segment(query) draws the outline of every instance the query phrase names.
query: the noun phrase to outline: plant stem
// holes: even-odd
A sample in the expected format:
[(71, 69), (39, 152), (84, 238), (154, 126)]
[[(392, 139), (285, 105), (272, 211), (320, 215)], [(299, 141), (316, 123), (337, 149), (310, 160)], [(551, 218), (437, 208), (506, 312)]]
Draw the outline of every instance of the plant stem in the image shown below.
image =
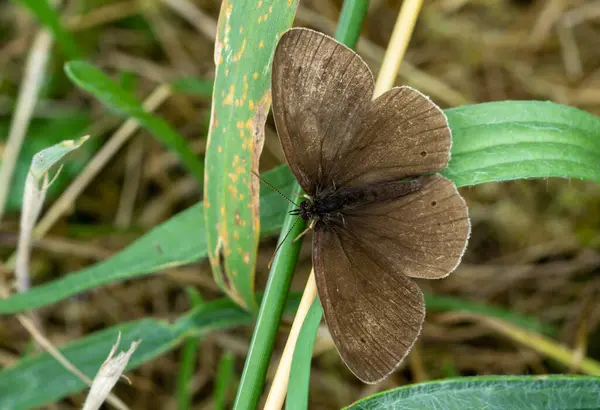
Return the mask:
[[(281, 358), (263, 410), (277, 410), (281, 409), (287, 393), (289, 376), (295, 347), (306, 317), (317, 295), (317, 290), (314, 275), (314, 271), (311, 271), (309, 278), (293, 323)], [(319, 323), (322, 316), (322, 309), (319, 309), (318, 319)]]
[(349, 47), (355, 49), (359, 38), (364, 19), (366, 15), (369, 3), (369, 0), (346, 0), (343, 5), (335, 35), (335, 39)]
[(214, 401), (213, 410), (222, 410), (226, 409), (226, 405), (228, 394), (231, 390), (230, 388), (234, 374), (235, 358), (234, 354), (230, 352), (226, 352), (222, 356), (219, 363), (216, 379), (216, 386), (214, 390)]
[(422, 5), (423, 0), (405, 0), (402, 5), (392, 33), (376, 83), (374, 94), (374, 99), (393, 87), (398, 74), (399, 69), (409, 42), (418, 16)]
[[(296, 238), (304, 229), (306, 224), (301, 218), (292, 216), (288, 213), (283, 224), (279, 242), (283, 241), (289, 230), (289, 237), (279, 250), (273, 261), (265, 291), (258, 314), (256, 324), (241, 378), (233, 409), (238, 410), (250, 410), (256, 408), (262, 392), (269, 363), (282, 314), (300, 249), (301, 241), (292, 242), (289, 238)], [(302, 191), (296, 183), (291, 199), (297, 202)], [(291, 204), (289, 210), (296, 209), (295, 205)]]

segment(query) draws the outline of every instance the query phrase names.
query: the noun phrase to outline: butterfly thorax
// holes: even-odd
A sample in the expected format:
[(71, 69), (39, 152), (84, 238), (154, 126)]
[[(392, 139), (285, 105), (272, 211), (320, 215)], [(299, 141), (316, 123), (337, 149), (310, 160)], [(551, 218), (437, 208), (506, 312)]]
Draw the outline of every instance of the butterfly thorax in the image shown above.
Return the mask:
[(422, 186), (420, 178), (412, 178), (414, 179), (392, 181), (370, 184), (359, 188), (321, 189), (316, 190), (315, 195), (300, 203), (300, 207), (293, 213), (299, 215), (306, 221), (311, 220), (315, 221), (315, 226), (319, 227), (345, 224), (344, 214), (365, 205), (392, 200), (419, 190)]

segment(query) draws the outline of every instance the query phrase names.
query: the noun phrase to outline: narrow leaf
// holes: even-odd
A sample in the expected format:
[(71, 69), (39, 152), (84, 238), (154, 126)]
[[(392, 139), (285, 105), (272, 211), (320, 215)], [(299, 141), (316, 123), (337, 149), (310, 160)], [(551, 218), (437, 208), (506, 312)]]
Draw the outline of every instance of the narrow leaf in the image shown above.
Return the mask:
[(65, 29), (60, 20), (60, 18), (55, 9), (45, 0), (12, 0), (28, 8), (37, 18), (44, 25), (51, 31), (56, 41), (59, 45), (64, 53), (70, 58), (78, 58), (81, 54), (76, 43), (74, 36)]
[(120, 85), (94, 66), (82, 61), (71, 61), (65, 65), (65, 71), (68, 76), (77, 86), (90, 93), (104, 104), (129, 118), (134, 119), (153, 136), (178, 155), (183, 164), (194, 177), (202, 184), (204, 168), (202, 163), (192, 151), (184, 137), (171, 127), (169, 123), (160, 117), (146, 111), (138, 100), (130, 93), (124, 89)]
[[(222, 299), (203, 304), (171, 324), (158, 319), (144, 319), (123, 324), (91, 334), (63, 347), (61, 351), (76, 367), (92, 379), (102, 364), (121, 331), (121, 345), (126, 346), (137, 340), (143, 340), (129, 361), (127, 369), (131, 370), (178, 346), (186, 337), (199, 336), (212, 332), (252, 323), (252, 316), (228, 300)], [(47, 352), (18, 361), (16, 365), (0, 370), (0, 409), (25, 409), (36, 408), (82, 390), (87, 387), (82, 381), (63, 367)], [(286, 312), (295, 312), (301, 295), (292, 295), (286, 307)]]

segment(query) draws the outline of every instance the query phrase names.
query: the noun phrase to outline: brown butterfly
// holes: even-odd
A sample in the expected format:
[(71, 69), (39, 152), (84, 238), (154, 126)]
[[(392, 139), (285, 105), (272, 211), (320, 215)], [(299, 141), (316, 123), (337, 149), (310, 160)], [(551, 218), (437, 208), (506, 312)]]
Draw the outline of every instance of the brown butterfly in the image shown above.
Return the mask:
[(451, 135), (447, 120), (442, 110), (421, 93), (409, 87), (395, 87), (373, 101), (374, 81), (369, 68), (356, 53), (328, 36), (308, 29), (291, 29), (283, 34), (274, 53), (272, 77), (273, 109), (276, 126), (288, 164), (308, 197), (294, 213), (311, 222), (314, 229), (313, 263), (319, 295), (333, 340), (345, 364), (361, 380), (368, 383), (377, 382), (395, 370), (410, 350), (421, 330), (425, 315), (423, 294), (412, 278), (435, 279), (445, 277), (457, 267), (465, 250), (470, 231), (467, 207), (453, 183), (436, 173), (446, 167), (450, 157)]

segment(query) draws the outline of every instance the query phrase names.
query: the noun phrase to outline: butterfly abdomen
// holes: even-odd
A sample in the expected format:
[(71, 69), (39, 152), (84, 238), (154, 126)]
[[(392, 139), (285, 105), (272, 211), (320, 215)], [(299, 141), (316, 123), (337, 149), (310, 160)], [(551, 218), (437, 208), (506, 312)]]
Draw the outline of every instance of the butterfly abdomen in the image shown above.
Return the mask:
[(340, 190), (319, 201), (323, 210), (332, 211), (342, 211), (377, 202), (392, 200), (416, 191), (422, 188), (422, 183), (419, 177), (414, 179), (384, 182), (367, 185), (354, 189)]

